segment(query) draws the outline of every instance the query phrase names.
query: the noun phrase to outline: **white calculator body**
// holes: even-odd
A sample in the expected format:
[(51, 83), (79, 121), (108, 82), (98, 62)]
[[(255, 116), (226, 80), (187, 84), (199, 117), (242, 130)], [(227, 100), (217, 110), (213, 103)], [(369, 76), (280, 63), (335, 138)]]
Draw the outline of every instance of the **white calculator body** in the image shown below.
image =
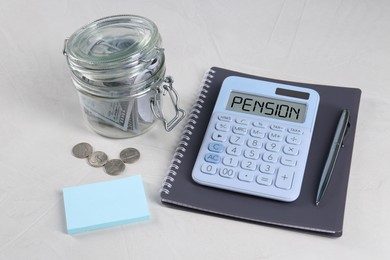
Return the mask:
[(192, 179), (200, 184), (247, 194), (288, 202), (296, 200), (300, 193), (302, 183), (320, 98), (318, 93), (311, 89), (247, 78), (232, 76), (224, 80), (192, 172)]

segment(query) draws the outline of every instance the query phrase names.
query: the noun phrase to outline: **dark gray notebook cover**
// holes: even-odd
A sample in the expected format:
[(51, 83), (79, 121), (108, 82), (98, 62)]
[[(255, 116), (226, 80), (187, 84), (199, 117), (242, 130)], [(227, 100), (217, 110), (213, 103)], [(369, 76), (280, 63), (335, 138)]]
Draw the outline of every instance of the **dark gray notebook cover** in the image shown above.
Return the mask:
[[(257, 223), (276, 225), (288, 228), (293, 228), (338, 237), (342, 235), (343, 223), (347, 189), (359, 106), (361, 93), (361, 89), (289, 82), (249, 75), (216, 67), (212, 67), (205, 79), (201, 93), (189, 116), (182, 138), (177, 148), (161, 191), (161, 200), (168, 205), (185, 207), (181, 209), (195, 210), (199, 212), (221, 215)], [(320, 95), (320, 103), (301, 192), (297, 200), (289, 203), (272, 200), (204, 186), (196, 183), (192, 180), (191, 173), (222, 83), (225, 78), (232, 75), (258, 79), (274, 82), (283, 83), (315, 89)], [(319, 206), (315, 206), (315, 198), (323, 167), (325, 163), (342, 109), (349, 109), (351, 113), (350, 118), (351, 124), (344, 141), (344, 146), (340, 151), (329, 186)]]

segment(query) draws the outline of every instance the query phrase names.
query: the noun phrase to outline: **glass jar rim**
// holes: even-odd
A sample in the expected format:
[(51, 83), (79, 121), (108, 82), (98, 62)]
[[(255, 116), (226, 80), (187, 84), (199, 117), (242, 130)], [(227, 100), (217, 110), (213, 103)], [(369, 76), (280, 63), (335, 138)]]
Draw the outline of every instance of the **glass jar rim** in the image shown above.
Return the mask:
[[(144, 56), (156, 49), (156, 48), (161, 40), (157, 27), (154, 22), (144, 17), (135, 15), (116, 15), (99, 19), (84, 26), (72, 34), (67, 41), (64, 51), (66, 53), (69, 63), (75, 66), (93, 69), (106, 69), (112, 67), (116, 67), (120, 64), (130, 64), (139, 60)], [(85, 50), (86, 45), (91, 44), (95, 40), (102, 40), (102, 36), (98, 36), (112, 29), (123, 29), (128, 31), (135, 38), (134, 43), (126, 48), (119, 50), (108, 55), (98, 55), (95, 53), (87, 53)]]

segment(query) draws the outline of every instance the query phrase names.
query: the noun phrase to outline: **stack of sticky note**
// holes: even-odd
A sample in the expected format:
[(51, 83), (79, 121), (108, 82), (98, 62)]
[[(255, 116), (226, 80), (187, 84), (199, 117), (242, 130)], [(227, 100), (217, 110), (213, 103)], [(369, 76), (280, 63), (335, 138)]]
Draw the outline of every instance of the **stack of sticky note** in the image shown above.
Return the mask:
[(142, 181), (141, 176), (139, 175), (109, 181), (64, 188), (63, 192), (67, 229), (68, 234), (73, 234), (85, 231), (115, 226), (149, 219), (149, 211)]

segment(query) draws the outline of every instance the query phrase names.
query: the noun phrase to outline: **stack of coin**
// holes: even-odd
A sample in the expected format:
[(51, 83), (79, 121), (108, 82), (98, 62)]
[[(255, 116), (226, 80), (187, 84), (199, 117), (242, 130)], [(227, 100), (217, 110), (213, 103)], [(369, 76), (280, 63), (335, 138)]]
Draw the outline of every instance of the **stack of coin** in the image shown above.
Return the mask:
[(106, 173), (114, 176), (118, 175), (125, 170), (125, 162), (127, 164), (136, 162), (140, 158), (140, 154), (138, 150), (134, 148), (126, 148), (120, 152), (120, 159), (113, 159), (109, 160), (107, 154), (101, 151), (97, 151), (93, 152), (93, 149), (91, 145), (83, 142), (75, 145), (72, 149), (73, 155), (77, 158), (83, 159), (86, 158), (88, 162), (88, 164), (94, 167), (104, 167)]

